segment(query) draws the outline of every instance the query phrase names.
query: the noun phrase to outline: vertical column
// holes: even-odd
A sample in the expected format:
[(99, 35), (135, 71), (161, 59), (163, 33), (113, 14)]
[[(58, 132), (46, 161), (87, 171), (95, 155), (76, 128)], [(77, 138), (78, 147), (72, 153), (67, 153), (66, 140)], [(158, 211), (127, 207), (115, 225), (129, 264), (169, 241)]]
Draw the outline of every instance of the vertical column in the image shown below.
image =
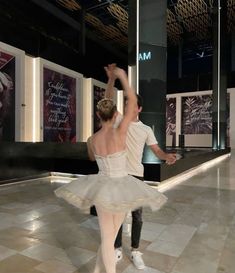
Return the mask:
[(183, 44), (181, 40), (178, 46), (178, 78), (181, 79), (182, 77), (182, 52)]
[(80, 18), (81, 30), (79, 34), (79, 49), (82, 55), (84, 56), (86, 53), (86, 27), (85, 22), (86, 10), (84, 1), (85, 0), (81, 1), (81, 4), (82, 8), (80, 12), (81, 13)]
[(213, 94), (212, 119), (213, 123), (212, 134), (212, 141), (213, 149), (223, 149), (227, 147), (226, 138), (226, 112), (227, 80), (228, 48), (227, 20), (227, 1), (217, 0), (214, 1), (213, 14), (213, 46), (214, 50), (213, 55)]
[(139, 90), (139, 82), (137, 82), (138, 76), (137, 77), (138, 57), (137, 58), (138, 54), (137, 55), (138, 49), (137, 42), (139, 35), (137, 32), (137, 29), (139, 33), (139, 28), (140, 27), (137, 27), (139, 19), (139, 0), (129, 0), (128, 4), (129, 8), (128, 25), (128, 76), (130, 83), (135, 89), (137, 93), (139, 93), (138, 88)]
[(231, 57), (231, 66), (230, 66), (232, 71), (235, 71), (235, 34), (233, 31), (231, 34), (231, 47), (230, 51)]
[[(165, 121), (166, 111), (166, 75), (167, 53), (166, 11), (167, 7), (167, 1), (163, 0), (129, 0), (129, 44), (129, 63), (136, 72), (136, 82), (137, 92), (142, 96), (144, 101), (143, 110), (139, 118), (146, 124), (152, 127), (161, 148), (165, 149), (166, 137)], [(156, 162), (156, 158), (146, 150), (143, 160), (144, 163)]]
[(181, 124), (182, 122), (182, 110), (181, 112), (182, 106), (182, 97), (181, 95), (177, 95), (176, 98), (176, 146), (179, 146), (179, 135), (180, 135), (183, 133), (181, 132), (182, 128)]

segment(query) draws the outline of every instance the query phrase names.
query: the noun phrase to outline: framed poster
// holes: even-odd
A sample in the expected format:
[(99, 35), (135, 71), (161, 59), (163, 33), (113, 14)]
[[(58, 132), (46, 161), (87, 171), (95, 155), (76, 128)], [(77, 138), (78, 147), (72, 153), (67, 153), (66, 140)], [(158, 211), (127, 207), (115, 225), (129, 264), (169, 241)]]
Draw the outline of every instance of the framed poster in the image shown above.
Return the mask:
[(176, 133), (176, 98), (168, 97), (166, 99), (166, 135), (175, 135)]
[(194, 96), (182, 97), (182, 134), (212, 134), (212, 95), (208, 94), (209, 95), (200, 95)]
[(43, 142), (76, 142), (76, 78), (72, 77), (48, 68), (44, 66), (43, 69)]
[(176, 145), (176, 97), (166, 97), (166, 146), (173, 147), (177, 146)]
[(0, 141), (23, 141), (24, 139), (24, 76), (24, 60), (25, 52), (0, 42)]
[(32, 123), (34, 128), (33, 133), (33, 141), (56, 142), (71, 142), (73, 143), (81, 140), (81, 132), (82, 106), (81, 96), (82, 86), (82, 75), (76, 72), (51, 62), (45, 60), (41, 58), (33, 58), (32, 62), (33, 69), (35, 74), (33, 83), (34, 97), (32, 99), (34, 102), (34, 106), (32, 110), (34, 119)]
[(88, 78), (83, 80), (83, 114), (84, 112), (83, 119), (83, 133), (82, 140), (85, 141), (93, 134), (95, 130), (97, 130), (99, 122), (97, 117), (96, 115), (95, 108), (96, 104), (99, 100), (100, 99), (104, 97), (104, 93), (106, 88), (106, 84), (91, 78)]
[(227, 102), (226, 114), (226, 118), (227, 122), (226, 126), (226, 130), (227, 144), (226, 142), (227, 147), (230, 147), (230, 92), (227, 93), (227, 97), (226, 104)]
[(98, 86), (94, 84), (93, 87), (93, 133), (97, 132), (100, 128), (101, 126), (100, 121), (97, 115), (96, 114), (96, 106), (99, 101), (105, 97), (105, 88)]

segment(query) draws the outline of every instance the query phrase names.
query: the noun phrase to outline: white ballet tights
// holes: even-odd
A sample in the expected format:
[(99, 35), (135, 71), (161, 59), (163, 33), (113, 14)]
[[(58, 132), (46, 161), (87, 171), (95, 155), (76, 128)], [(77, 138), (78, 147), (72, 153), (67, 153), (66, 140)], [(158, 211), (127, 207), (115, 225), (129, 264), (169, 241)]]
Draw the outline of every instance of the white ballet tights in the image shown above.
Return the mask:
[(106, 272), (107, 273), (116, 273), (116, 266), (115, 255), (114, 242), (120, 227), (122, 224), (125, 218), (125, 213), (113, 213), (105, 211), (102, 209), (98, 207), (96, 207), (100, 229), (101, 235), (101, 246), (98, 250), (97, 254), (97, 258), (95, 268), (93, 273), (100, 273), (102, 268), (102, 264), (104, 265)]

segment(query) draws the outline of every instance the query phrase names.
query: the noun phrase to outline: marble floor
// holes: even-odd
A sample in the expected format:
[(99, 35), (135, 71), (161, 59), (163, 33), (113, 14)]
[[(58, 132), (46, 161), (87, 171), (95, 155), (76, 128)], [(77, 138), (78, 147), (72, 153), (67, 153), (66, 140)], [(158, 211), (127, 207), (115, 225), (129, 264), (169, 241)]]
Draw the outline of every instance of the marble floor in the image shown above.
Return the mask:
[[(160, 211), (153, 213), (145, 209), (143, 215), (144, 221), (141, 244), (141, 249), (146, 266), (146, 270), (136, 270), (129, 259), (130, 239), (130, 228), (129, 219), (126, 220), (123, 237), (124, 258), (118, 265), (118, 273), (132, 273), (142, 271), (152, 273), (235, 273), (235, 156), (234, 152), (232, 156), (215, 166), (187, 180), (165, 192), (169, 199), (167, 203)], [(0, 186), (0, 273), (88, 273), (92, 272), (96, 256), (96, 252), (100, 243), (99, 230), (96, 217), (82, 214), (76, 209), (59, 200), (54, 196), (53, 192), (60, 184), (58, 180), (51, 183), (51, 178), (44, 178), (13, 185)]]

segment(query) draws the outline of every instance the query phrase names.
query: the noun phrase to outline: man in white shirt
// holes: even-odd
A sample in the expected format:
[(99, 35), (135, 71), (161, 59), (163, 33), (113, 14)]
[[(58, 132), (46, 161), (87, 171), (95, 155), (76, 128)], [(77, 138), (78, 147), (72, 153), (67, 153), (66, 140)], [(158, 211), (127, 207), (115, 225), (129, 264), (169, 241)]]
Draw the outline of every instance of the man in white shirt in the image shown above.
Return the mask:
[[(161, 150), (151, 128), (141, 122), (138, 118), (139, 113), (142, 111), (143, 102), (141, 97), (137, 94), (137, 103), (135, 111), (133, 114), (133, 120), (129, 126), (126, 143), (127, 147), (127, 168), (128, 174), (132, 175), (141, 180), (144, 180), (144, 170), (142, 162), (142, 158), (145, 144), (149, 146), (155, 155), (159, 158), (166, 161), (167, 164), (174, 164), (176, 160), (176, 154), (168, 154)], [(143, 260), (141, 256), (143, 254), (139, 251), (138, 251), (143, 221), (142, 220), (142, 208), (132, 211), (131, 249), (131, 258), (133, 262), (137, 269), (144, 269), (145, 265)], [(107, 88), (105, 93), (105, 97), (110, 98), (114, 98), (114, 84), (116, 79), (113, 77), (112, 70), (115, 66), (115, 64), (112, 64), (105, 68), (108, 79)], [(116, 260), (118, 261), (122, 259), (122, 227), (121, 227), (116, 238), (115, 244), (116, 254)], [(122, 120), (122, 116), (123, 115), (119, 114), (116, 122), (118, 126), (118, 123)]]

